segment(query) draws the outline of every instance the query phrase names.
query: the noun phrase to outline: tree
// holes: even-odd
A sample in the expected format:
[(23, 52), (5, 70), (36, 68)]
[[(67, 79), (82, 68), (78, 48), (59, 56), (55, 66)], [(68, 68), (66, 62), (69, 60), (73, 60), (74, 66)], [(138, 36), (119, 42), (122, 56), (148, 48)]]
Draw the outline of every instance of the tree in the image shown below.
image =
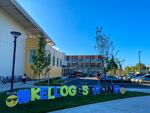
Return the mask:
[(110, 71), (114, 73), (112, 74), (116, 74), (116, 72), (118, 69), (118, 65), (114, 58), (113, 54), (112, 57), (108, 62), (108, 64), (106, 70), (108, 73)]
[(127, 73), (127, 74), (131, 72), (131, 67), (130, 66), (126, 66), (125, 69), (125, 70)]
[(141, 64), (137, 63), (135, 66), (135, 70), (136, 72), (140, 72), (140, 67), (141, 69), (142, 70), (146, 69), (146, 68), (145, 64), (139, 63)]
[(140, 72), (140, 64), (141, 66), (142, 73), (146, 73), (147, 68), (146, 65), (141, 63), (141, 64), (138, 63), (134, 66), (127, 66), (126, 65), (125, 70), (127, 74), (132, 73)]
[(40, 77), (44, 72), (48, 72), (46, 71), (50, 69), (49, 68), (51, 60), (50, 56), (50, 52), (46, 50), (46, 38), (42, 37), (39, 37), (38, 40), (38, 48), (34, 50), (32, 57), (33, 61), (33, 65), (32, 63), (31, 68), (33, 70), (34, 74), (40, 78)]
[(106, 62), (113, 54), (113, 52), (114, 48), (113, 43), (110, 38), (110, 35), (108, 35), (108, 36), (102, 33), (102, 26), (101, 28), (97, 27), (96, 32), (96, 45), (95, 46), (100, 56), (101, 54), (102, 58), (102, 65), (103, 73), (106, 74), (105, 66), (106, 68), (105, 64), (108, 62)]

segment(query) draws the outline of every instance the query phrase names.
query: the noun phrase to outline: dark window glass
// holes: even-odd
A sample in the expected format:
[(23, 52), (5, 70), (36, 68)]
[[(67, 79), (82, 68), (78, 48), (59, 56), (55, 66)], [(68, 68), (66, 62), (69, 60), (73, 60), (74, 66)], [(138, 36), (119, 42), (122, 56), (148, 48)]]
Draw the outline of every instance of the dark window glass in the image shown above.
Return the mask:
[(53, 66), (55, 66), (55, 56), (53, 56)]
[(57, 58), (57, 68), (59, 65), (59, 58)]

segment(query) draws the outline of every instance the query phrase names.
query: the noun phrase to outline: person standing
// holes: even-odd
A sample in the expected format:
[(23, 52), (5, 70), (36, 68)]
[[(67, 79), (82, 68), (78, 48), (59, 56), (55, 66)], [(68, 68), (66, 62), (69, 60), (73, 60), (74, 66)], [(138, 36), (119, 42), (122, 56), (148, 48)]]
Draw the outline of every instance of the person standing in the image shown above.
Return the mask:
[(25, 73), (22, 77), (22, 84), (26, 84), (26, 75)]

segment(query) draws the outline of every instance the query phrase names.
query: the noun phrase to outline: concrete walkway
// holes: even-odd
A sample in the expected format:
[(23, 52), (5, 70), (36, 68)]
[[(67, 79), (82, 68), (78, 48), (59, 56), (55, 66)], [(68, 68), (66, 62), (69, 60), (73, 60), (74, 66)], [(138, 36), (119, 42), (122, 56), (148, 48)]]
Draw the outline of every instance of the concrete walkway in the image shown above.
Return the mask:
[[(55, 111), (53, 112), (49, 112), (52, 113), (150, 113), (150, 96), (144, 96), (140, 97), (137, 97), (122, 99), (115, 100), (104, 102), (93, 104), (81, 106), (67, 109)], [(130, 91), (134, 91), (141, 92), (150, 93), (150, 89), (134, 88), (128, 88), (125, 90)]]
[(141, 92), (150, 93), (150, 88), (145, 88), (147, 89), (143, 88), (126, 88), (127, 91), (132, 91)]
[[(25, 84), (23, 84), (20, 82), (14, 83), (14, 88), (30, 88), (34, 86), (33, 83), (34, 85), (35, 81), (29, 81)], [(0, 92), (4, 92), (5, 91), (10, 90), (11, 83), (10, 85), (10, 83), (2, 84), (1, 82), (0, 87)]]
[(149, 99), (150, 101), (150, 96), (144, 96), (142, 97), (137, 97), (122, 99), (110, 101), (93, 104), (77, 107), (61, 110), (56, 111), (52, 112), (49, 113), (150, 113), (150, 104)]

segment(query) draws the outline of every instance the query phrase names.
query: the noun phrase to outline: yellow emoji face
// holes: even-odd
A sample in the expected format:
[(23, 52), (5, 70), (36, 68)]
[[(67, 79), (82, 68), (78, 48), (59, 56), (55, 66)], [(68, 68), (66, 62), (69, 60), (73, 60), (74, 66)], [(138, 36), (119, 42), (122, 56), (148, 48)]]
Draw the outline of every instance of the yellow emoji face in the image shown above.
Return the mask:
[(17, 105), (18, 101), (18, 99), (16, 95), (12, 95), (8, 97), (7, 97), (6, 101), (6, 105), (9, 107), (13, 107)]
[(120, 90), (121, 94), (125, 94), (125, 92), (126, 92), (124, 87), (120, 87), (122, 88)]

